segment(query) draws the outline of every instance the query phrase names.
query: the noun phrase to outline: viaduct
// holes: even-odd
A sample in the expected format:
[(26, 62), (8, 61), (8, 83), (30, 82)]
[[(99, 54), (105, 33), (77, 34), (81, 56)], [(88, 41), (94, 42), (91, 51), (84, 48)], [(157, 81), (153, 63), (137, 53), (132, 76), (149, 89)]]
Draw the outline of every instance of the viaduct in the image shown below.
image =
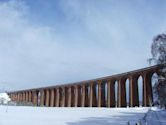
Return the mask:
[[(54, 86), (38, 88), (8, 92), (7, 92), (10, 97), (12, 101), (25, 102), (32, 102), (34, 106), (58, 107), (125, 107), (130, 106), (128, 107), (143, 106), (151, 106), (149, 105), (153, 102), (152, 83), (152, 78), (153, 74), (157, 74), (161, 71), (159, 70), (162, 69), (163, 65), (157, 65), (153, 66), (137, 70), (124, 73), (100, 78), (84, 81), (68, 84)], [(139, 91), (138, 86), (141, 83), (137, 81), (141, 76), (142, 80), (142, 90)], [(139, 98), (140, 92), (142, 92), (142, 103), (140, 103)], [(129, 87), (128, 92), (126, 88), (126, 87), (127, 79), (129, 83)], [(129, 99), (127, 99), (127, 92), (129, 93)], [(115, 85), (115, 83), (117, 87), (117, 91)], [(129, 103), (127, 103), (127, 100), (129, 100)]]

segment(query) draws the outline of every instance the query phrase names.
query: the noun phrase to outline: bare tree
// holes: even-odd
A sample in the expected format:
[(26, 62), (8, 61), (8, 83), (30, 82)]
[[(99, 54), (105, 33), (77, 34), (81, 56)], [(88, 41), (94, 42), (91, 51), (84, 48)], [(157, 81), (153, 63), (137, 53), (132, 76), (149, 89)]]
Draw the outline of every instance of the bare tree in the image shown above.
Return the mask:
[(161, 70), (160, 70), (158, 74), (157, 81), (154, 86), (154, 94), (155, 94), (157, 98), (156, 102), (162, 107), (166, 107), (166, 34), (165, 33), (161, 34), (160, 34), (156, 36), (153, 40), (151, 48), (152, 59), (151, 57), (150, 62), (154, 62), (156, 64), (162, 64), (163, 66)]

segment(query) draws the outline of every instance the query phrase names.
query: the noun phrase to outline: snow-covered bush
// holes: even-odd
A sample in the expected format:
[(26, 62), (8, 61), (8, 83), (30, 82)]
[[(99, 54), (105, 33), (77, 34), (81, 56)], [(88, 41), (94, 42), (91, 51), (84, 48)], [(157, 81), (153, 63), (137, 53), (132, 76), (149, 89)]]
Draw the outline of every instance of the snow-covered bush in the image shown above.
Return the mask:
[(160, 34), (156, 36), (153, 40), (152, 47), (151, 46), (152, 59), (151, 57), (150, 62), (152, 61), (156, 64), (162, 64), (163, 66), (163, 68), (158, 72), (158, 76), (157, 79), (158, 79), (154, 86), (154, 91), (157, 98), (157, 101), (155, 103), (159, 104), (162, 107), (166, 107), (166, 33), (162, 33), (164, 34)]
[(10, 99), (7, 93), (0, 93), (0, 105), (6, 105), (10, 100)]

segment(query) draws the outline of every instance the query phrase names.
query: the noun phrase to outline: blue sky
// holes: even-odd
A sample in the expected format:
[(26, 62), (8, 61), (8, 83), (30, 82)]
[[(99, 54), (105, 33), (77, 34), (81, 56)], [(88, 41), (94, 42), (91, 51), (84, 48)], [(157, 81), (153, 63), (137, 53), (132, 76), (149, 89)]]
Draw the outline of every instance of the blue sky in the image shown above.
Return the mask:
[(161, 33), (165, 32), (166, 26), (166, 0), (133, 0), (74, 0), (0, 0), (0, 78), (1, 90), (3, 89), (8, 90), (30, 88), (53, 85), (78, 81), (100, 77), (128, 71), (148, 66), (147, 58), (151, 57), (150, 48), (153, 37)]

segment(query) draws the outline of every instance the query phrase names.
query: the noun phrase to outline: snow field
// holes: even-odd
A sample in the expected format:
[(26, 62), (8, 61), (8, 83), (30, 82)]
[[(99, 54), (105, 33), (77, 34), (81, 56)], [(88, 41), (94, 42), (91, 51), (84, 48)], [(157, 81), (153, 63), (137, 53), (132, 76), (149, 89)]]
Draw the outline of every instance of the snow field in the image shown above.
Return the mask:
[(0, 106), (0, 125), (127, 125), (128, 120), (131, 124), (133, 124), (134, 125), (138, 120), (143, 118), (145, 114), (148, 110), (148, 108), (62, 108), (38, 107), (32, 107), (12, 106)]

